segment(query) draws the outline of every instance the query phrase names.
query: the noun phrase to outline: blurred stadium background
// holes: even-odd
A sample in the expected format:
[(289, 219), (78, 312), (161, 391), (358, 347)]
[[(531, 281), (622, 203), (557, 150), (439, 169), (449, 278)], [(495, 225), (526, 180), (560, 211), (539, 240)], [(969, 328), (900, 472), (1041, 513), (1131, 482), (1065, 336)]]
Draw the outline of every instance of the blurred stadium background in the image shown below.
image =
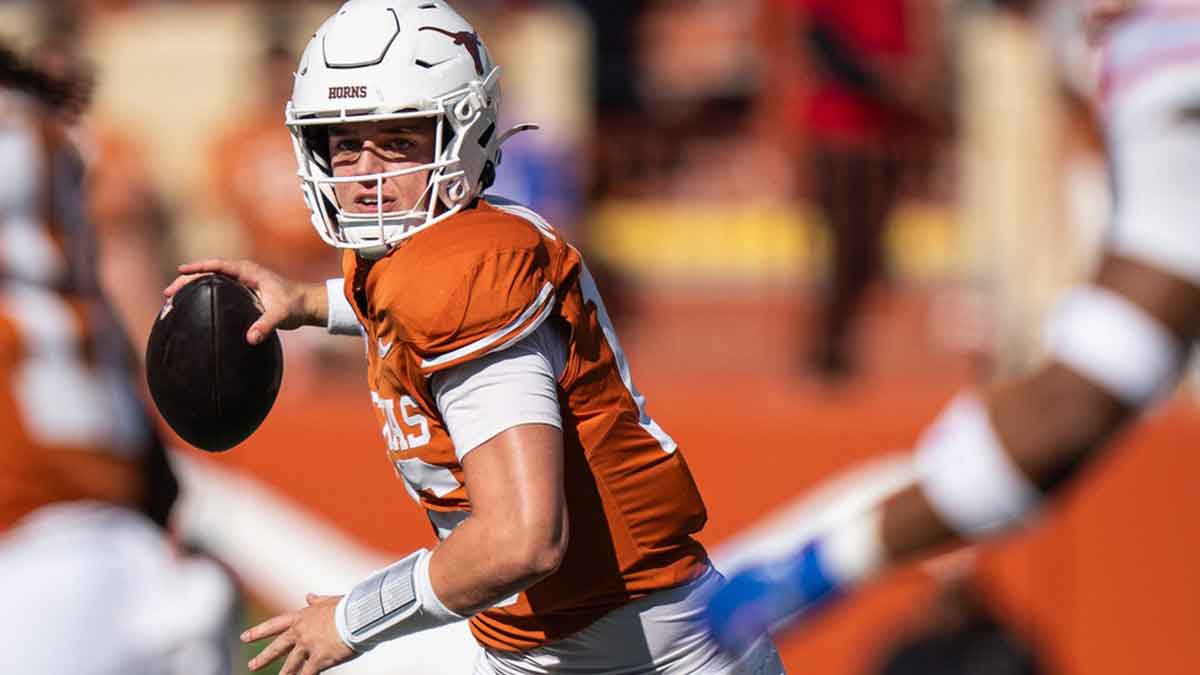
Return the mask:
[[(702, 538), (724, 564), (818, 521), (826, 510), (885, 486), (904, 470), (891, 461), (958, 387), (1025, 370), (1038, 359), (1039, 321), (1060, 289), (1091, 266), (1108, 217), (1107, 180), (1092, 102), (1095, 63), (1083, 40), (1076, 3), (963, 0), (458, 0), (503, 66), (506, 116), (544, 125), (507, 149), (498, 192), (533, 203), (603, 269), (600, 281), (652, 413), (684, 447), (710, 508)], [(296, 277), (316, 280), (337, 274), (337, 260), (307, 224), (282, 113), (295, 54), (336, 3), (114, 0), (0, 1), (0, 32), (55, 68), (95, 70), (95, 106), (76, 131), (92, 171), (93, 212), (103, 237), (103, 273), (138, 344), (144, 341), (175, 263), (202, 256), (250, 256)], [(1200, 419), (1188, 386), (1165, 409), (1122, 438), (1118, 451), (1043, 523), (998, 545), (913, 568), (778, 642), (792, 673), (1057, 673), (1079, 675), (1194, 673), (1200, 660), (1199, 539), (1197, 534)], [(248, 619), (300, 604), (306, 591), (339, 592), (373, 568), (431, 540), (430, 531), (385, 463), (363, 380), (359, 344), (313, 332), (287, 333), (285, 390), (262, 429), (244, 445), (217, 457), (178, 447), (187, 493), (178, 521), (186, 538), (227, 562), (245, 586)], [(461, 673), (474, 657), (462, 626), (383, 648), (338, 673)], [(874, 456), (880, 462), (834, 495), (804, 495), (840, 470)], [(883, 223), (881, 254), (872, 252), (872, 217)], [(803, 25), (794, 12), (818, 7)], [(870, 281), (860, 304), (852, 287)]]

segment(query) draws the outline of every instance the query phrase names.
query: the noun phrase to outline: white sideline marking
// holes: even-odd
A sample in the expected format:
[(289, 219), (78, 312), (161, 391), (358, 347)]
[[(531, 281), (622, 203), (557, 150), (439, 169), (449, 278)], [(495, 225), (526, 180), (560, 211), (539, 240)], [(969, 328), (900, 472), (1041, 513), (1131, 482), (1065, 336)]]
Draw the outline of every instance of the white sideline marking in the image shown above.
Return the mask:
[(850, 472), (839, 474), (814, 490), (796, 497), (773, 511), (753, 526), (716, 546), (710, 553), (714, 563), (725, 576), (752, 561), (783, 556), (801, 543), (834, 523), (863, 510), (911, 484), (915, 479), (915, 472), (908, 455), (891, 455), (859, 466)]

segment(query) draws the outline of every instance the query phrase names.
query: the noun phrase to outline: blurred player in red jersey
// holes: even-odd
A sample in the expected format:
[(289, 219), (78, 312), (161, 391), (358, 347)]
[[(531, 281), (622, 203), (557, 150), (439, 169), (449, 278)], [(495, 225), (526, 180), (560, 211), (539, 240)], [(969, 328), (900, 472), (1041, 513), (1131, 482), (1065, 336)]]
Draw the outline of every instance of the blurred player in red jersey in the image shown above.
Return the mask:
[(134, 355), (111, 307), (96, 283), (91, 233), (84, 216), (81, 162), (60, 121), (79, 112), (82, 102), (75, 85), (44, 74), (0, 44), (0, 298), (0, 552), (0, 592), (10, 609), (0, 616), (0, 670), (14, 673), (115, 675), (129, 673), (227, 674), (231, 661), (234, 589), (226, 574), (214, 563), (177, 554), (163, 531), (178, 489), (162, 446), (136, 391)]
[[(829, 277), (807, 365), (817, 374), (833, 380), (848, 374), (855, 368), (854, 350), (855, 330), (870, 285), (883, 272), (885, 226), (900, 197), (900, 182), (906, 168), (900, 148), (906, 137), (936, 117), (932, 87), (937, 39), (925, 34), (937, 5), (923, 0), (770, 0), (765, 39), (784, 55), (772, 54), (771, 89), (788, 89), (798, 78), (804, 81), (803, 94), (795, 105), (784, 107), (790, 119), (780, 126), (803, 138), (813, 200), (828, 232), (830, 243)], [(778, 101), (767, 98), (768, 115), (777, 116)], [(805, 64), (799, 78), (793, 61)]]
[(1200, 0), (1143, 2), (1136, 12), (1121, 15), (1126, 7), (1106, 2), (1104, 22), (1112, 22), (1105, 44), (1104, 111), (1117, 204), (1106, 255), (1093, 280), (1070, 291), (1049, 323), (1049, 361), (1035, 373), (983, 394), (965, 393), (952, 403), (921, 440), (913, 456), (915, 482), (896, 495), (803, 543), (788, 557), (747, 566), (712, 599), (706, 615), (721, 643), (732, 651), (754, 641), (790, 617), (800, 617), (900, 561), (955, 543), (968, 542), (1014, 528), (1036, 513), (1045, 498), (1056, 493), (1092, 459), (1119, 428), (1169, 392), (1182, 371), (1191, 342), (1200, 335), (1200, 41)]
[(273, 618), (245, 632), (244, 639), (275, 638), (249, 665), (255, 670), (283, 657), (283, 674), (315, 674), (384, 641), (464, 619), (483, 648), (476, 673), (637, 672), (776, 675), (783, 668), (769, 640), (734, 655), (722, 654), (700, 620), (703, 599), (720, 580), (694, 535), (706, 522), (705, 508), (680, 449), (647, 413), (593, 280), (576, 250), (536, 213), (511, 201), (483, 195), (498, 170), (501, 145), (512, 132), (498, 129), (499, 73), (475, 30), (441, 0), (352, 0), (319, 28), (301, 59), (287, 115), (313, 223), (324, 241), (343, 250), (344, 277), (315, 287), (286, 281), (254, 263), (213, 261), (185, 266), (168, 296), (195, 273), (225, 272), (260, 290), (266, 311), (246, 336), (254, 343), (272, 329), (316, 325), (366, 338), (368, 383), (390, 461), (440, 539), (432, 551), (422, 549), (364, 580), (342, 597), (309, 597), (310, 607)]

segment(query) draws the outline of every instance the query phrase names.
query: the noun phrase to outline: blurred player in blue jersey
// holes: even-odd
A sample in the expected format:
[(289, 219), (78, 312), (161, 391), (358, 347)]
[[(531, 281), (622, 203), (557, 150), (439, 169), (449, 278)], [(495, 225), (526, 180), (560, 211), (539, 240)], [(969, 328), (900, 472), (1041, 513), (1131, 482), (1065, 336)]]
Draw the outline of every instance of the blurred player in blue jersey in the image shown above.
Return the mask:
[(897, 563), (954, 543), (966, 543), (1011, 529), (1030, 517), (1092, 458), (1122, 425), (1171, 391), (1184, 366), (1189, 345), (1200, 333), (1200, 0), (1142, 2), (1135, 13), (1105, 4), (1093, 17), (1107, 24), (1103, 101), (1117, 206), (1103, 262), (1092, 280), (1070, 291), (1049, 321), (1049, 360), (1039, 371), (986, 393), (964, 393), (951, 403), (920, 440), (913, 454), (914, 478), (909, 487), (802, 542), (786, 557), (751, 565), (734, 575), (707, 607), (707, 619), (722, 646), (732, 649), (754, 642), (769, 631), (805, 615)]

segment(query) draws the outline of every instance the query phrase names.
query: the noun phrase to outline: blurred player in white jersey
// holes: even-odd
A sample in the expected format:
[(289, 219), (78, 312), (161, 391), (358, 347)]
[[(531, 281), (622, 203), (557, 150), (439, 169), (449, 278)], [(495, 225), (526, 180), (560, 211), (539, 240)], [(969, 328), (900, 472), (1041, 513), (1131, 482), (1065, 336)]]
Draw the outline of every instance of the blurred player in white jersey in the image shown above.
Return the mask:
[(1013, 528), (1037, 512), (1044, 498), (1058, 492), (1122, 425), (1171, 391), (1185, 364), (1188, 348), (1200, 331), (1200, 0), (1143, 3), (1128, 13), (1126, 3), (1105, 2), (1094, 18), (1106, 26), (1103, 104), (1117, 208), (1104, 259), (1093, 280), (1070, 291), (1047, 325), (1049, 360), (1039, 371), (983, 394), (961, 394), (923, 436), (913, 455), (915, 479), (906, 489), (801, 543), (789, 556), (745, 567), (710, 602), (706, 616), (720, 642), (732, 650), (795, 618), (799, 618), (899, 562), (956, 543), (966, 543)]
[(226, 573), (212, 561), (178, 554), (163, 531), (178, 489), (162, 445), (136, 392), (133, 352), (94, 276), (90, 231), (83, 217), (82, 166), (60, 123), (81, 107), (80, 88), (40, 72), (0, 43), (0, 467), (0, 594), (8, 608), (0, 614), (0, 672), (48, 675), (215, 675), (229, 672), (234, 589)]

